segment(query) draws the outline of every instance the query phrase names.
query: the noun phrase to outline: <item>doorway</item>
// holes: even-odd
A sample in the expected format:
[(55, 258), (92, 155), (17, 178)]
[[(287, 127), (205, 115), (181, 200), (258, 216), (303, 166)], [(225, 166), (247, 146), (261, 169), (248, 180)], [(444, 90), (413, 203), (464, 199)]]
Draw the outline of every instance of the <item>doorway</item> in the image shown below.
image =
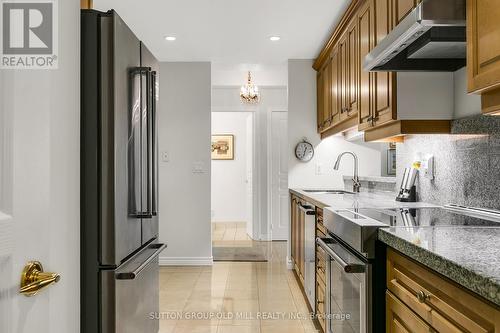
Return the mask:
[(255, 129), (254, 112), (246, 111), (226, 111), (222, 112), (212, 112), (212, 144), (211, 211), (213, 256), (215, 261), (265, 261), (264, 251), (255, 247), (257, 243), (254, 234), (254, 171), (254, 147)]

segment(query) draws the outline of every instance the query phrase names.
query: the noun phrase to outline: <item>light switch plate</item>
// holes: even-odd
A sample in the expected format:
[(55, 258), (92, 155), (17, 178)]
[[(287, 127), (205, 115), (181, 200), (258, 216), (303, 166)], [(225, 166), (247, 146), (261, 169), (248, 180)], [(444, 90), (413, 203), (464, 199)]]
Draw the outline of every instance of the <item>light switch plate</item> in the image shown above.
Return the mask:
[(168, 152), (164, 151), (161, 154), (161, 158), (162, 162), (165, 162), (166, 163), (170, 161), (170, 156)]
[(205, 166), (204, 162), (194, 162), (193, 165), (193, 171), (191, 171), (195, 174), (201, 174), (205, 173)]

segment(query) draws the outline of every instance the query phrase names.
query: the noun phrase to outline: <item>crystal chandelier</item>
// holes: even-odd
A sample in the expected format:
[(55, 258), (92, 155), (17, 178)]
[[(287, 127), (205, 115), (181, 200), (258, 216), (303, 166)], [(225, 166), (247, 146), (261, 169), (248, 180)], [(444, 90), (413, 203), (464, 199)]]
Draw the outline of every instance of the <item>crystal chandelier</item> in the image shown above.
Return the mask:
[(258, 103), (260, 99), (260, 95), (258, 87), (252, 83), (251, 73), (249, 71), (248, 74), (248, 79), (247, 84), (242, 86), (240, 92), (240, 98), (243, 103), (254, 104)]

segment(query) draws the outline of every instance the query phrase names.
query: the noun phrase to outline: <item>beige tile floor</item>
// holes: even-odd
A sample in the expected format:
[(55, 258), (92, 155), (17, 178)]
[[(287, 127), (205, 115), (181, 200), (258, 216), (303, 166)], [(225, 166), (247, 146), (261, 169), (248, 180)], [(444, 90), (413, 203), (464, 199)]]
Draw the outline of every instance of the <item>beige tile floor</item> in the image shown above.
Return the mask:
[(246, 228), (246, 222), (216, 222), (212, 224), (212, 245), (216, 247), (252, 247), (252, 239), (247, 235)]
[[(212, 266), (198, 267), (162, 267), (160, 271), (160, 333), (183, 332), (245, 333), (250, 332), (262, 333), (281, 332), (291, 333), (300, 332), (318, 332), (312, 320), (308, 317), (309, 311), (302, 293), (293, 272), (286, 269), (286, 242), (272, 242), (270, 246), (269, 261), (264, 263), (218, 262)], [(193, 315), (200, 317), (193, 319)]]

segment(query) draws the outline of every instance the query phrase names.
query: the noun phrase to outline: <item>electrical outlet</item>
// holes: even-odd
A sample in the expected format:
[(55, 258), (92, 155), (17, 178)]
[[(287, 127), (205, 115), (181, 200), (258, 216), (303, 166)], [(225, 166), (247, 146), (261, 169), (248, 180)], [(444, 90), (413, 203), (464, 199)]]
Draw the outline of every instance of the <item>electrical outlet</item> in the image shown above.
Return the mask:
[(421, 161), (420, 171), (424, 176), (426, 178), (432, 180), (434, 179), (434, 156), (429, 154), (428, 155), (424, 155), (424, 156)]
[(315, 168), (315, 174), (319, 176), (319, 175), (323, 175), (324, 173), (324, 167), (322, 163), (316, 163)]

